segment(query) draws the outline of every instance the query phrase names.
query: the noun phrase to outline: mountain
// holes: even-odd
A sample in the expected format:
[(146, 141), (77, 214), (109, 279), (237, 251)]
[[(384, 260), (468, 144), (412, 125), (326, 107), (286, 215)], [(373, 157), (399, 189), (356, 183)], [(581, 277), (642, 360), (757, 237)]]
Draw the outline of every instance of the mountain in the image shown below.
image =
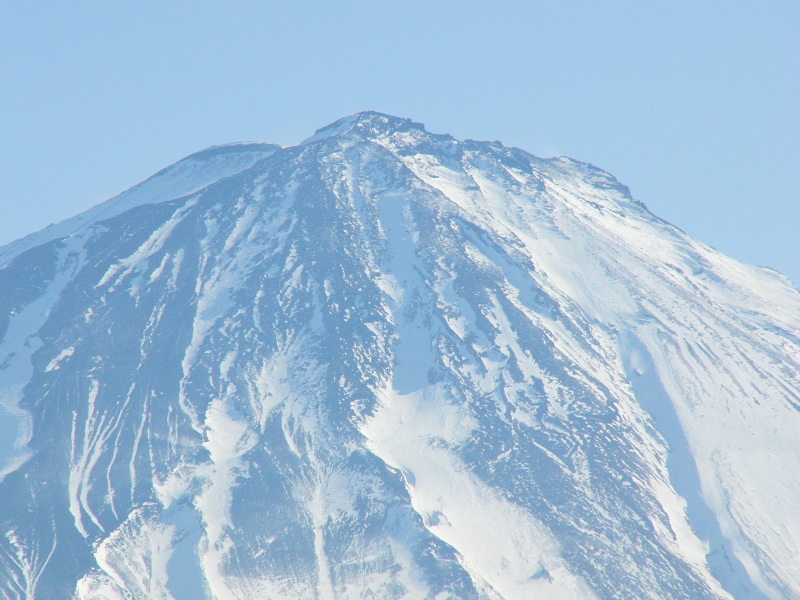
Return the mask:
[(106, 203), (0, 249), (0, 473), (0, 599), (428, 599), (792, 599), (800, 596), (800, 294), (783, 275), (729, 259), (654, 216), (608, 173), (567, 158), (539, 159), (519, 149), (433, 134), (411, 121), (370, 112), (341, 119), (295, 147), (236, 143), (194, 154)]

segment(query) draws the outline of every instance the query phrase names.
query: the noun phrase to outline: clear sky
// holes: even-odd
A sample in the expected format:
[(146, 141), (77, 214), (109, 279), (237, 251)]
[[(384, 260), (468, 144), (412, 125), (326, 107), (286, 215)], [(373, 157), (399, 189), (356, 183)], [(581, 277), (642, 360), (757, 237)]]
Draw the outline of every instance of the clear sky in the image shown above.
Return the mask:
[(0, 245), (70, 216), (116, 194), (188, 154), (214, 144), (248, 140), (294, 145), (334, 119), (363, 110), (376, 110), (421, 121), (432, 131), (462, 138), (498, 140), (542, 156), (567, 155), (610, 171), (656, 214), (720, 250), (742, 260), (779, 269), (800, 285), (800, 4), (795, 0), (746, 1), (487, 1), (211, 2), (0, 2)]

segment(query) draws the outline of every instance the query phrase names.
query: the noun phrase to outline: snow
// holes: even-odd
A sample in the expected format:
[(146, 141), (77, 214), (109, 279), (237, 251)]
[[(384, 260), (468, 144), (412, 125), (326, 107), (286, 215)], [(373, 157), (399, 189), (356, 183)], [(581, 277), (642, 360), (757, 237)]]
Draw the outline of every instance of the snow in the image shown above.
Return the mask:
[[(0, 482), (9, 474), (20, 468), (30, 457), (27, 445), (32, 434), (32, 420), (30, 414), (19, 406), (24, 392), (24, 387), (33, 375), (32, 356), (43, 345), (37, 333), (44, 325), (59, 300), (64, 289), (83, 265), (85, 258), (80, 251), (84, 239), (76, 237), (71, 239), (60, 249), (57, 260), (57, 275), (48, 284), (41, 296), (11, 316), (4, 336), (0, 344), (0, 421), (3, 434), (0, 449)], [(68, 348), (62, 358), (70, 355)], [(7, 445), (7, 441), (14, 441)]]
[(49, 363), (45, 369), (45, 372), (50, 372), (50, 371), (59, 369), (61, 361), (73, 355), (75, 350), (75, 346), (71, 346), (64, 349)]
[(78, 585), (78, 599), (87, 600), (98, 598), (124, 598), (132, 596), (138, 598), (149, 598), (155, 600), (174, 600), (167, 588), (167, 566), (173, 551), (173, 542), (176, 532), (173, 527), (147, 520), (147, 507), (133, 511), (120, 528), (110, 534), (97, 548), (95, 554), (100, 571), (90, 572)]
[[(595, 598), (585, 582), (571, 574), (561, 558), (559, 546), (545, 527), (530, 514), (508, 502), (473, 476), (448, 447), (466, 440), (476, 425), (465, 410), (448, 403), (445, 395), (439, 390), (430, 388), (423, 393), (404, 395), (386, 389), (380, 410), (362, 430), (368, 440), (368, 447), (389, 464), (403, 473), (415, 510), (422, 515), (429, 530), (458, 551), (467, 569), (485, 581), (505, 599), (522, 600), (542, 596), (550, 598)], [(550, 574), (550, 578), (533, 578), (532, 565), (540, 565)]]
[[(0, 249), (0, 266), (7, 264), (16, 256), (28, 249), (90, 229), (96, 224), (124, 213), (139, 206), (167, 201), (190, 195), (221, 179), (242, 172), (277, 151), (278, 146), (267, 144), (234, 144), (227, 146), (214, 147), (189, 156), (120, 194), (78, 215), (14, 242)], [(240, 148), (241, 151), (231, 152)]]
[(238, 477), (246, 475), (246, 463), (240, 458), (254, 447), (258, 440), (258, 436), (252, 433), (246, 421), (231, 411), (224, 401), (217, 399), (210, 404), (205, 419), (207, 440), (204, 445), (208, 451), (211, 463), (203, 471), (208, 481), (206, 488), (197, 498), (195, 503), (206, 524), (206, 533), (209, 546), (217, 546), (222, 540), (225, 529), (231, 527), (230, 506), (232, 495), (232, 489)]
[[(87, 417), (80, 427), (77, 412), (73, 413), (71, 433), (71, 446), (69, 484), (69, 509), (74, 519), (76, 529), (87, 539), (89, 535), (83, 518), (84, 512), (98, 529), (104, 530), (88, 501), (88, 495), (92, 485), (92, 473), (102, 455), (113, 428), (106, 415), (101, 414), (96, 402), (100, 391), (99, 381), (90, 378), (87, 399)], [(83, 430), (81, 435), (79, 428)]]
[[(126, 277), (138, 269), (147, 269), (149, 257), (161, 250), (164, 244), (174, 229), (180, 222), (183, 215), (188, 212), (197, 201), (193, 199), (181, 206), (165, 224), (157, 229), (139, 248), (130, 255), (120, 260), (109, 268), (94, 288), (100, 288), (106, 286), (115, 278), (111, 286), (116, 286)], [(158, 275), (151, 275), (151, 280), (157, 279)], [(158, 268), (153, 273), (161, 273)]]
[[(753, 582), (769, 597), (782, 597), (773, 581), (791, 582), (795, 592), (800, 591), (800, 579), (786, 566), (798, 563), (800, 528), (793, 506), (800, 495), (794, 474), (800, 470), (800, 414), (791, 403), (783, 401), (784, 364), (774, 359), (760, 337), (765, 334), (764, 317), (778, 318), (786, 331), (798, 331), (797, 311), (790, 317), (785, 307), (798, 305), (797, 294), (786, 281), (758, 268), (744, 266), (684, 237), (678, 230), (656, 223), (640, 209), (611, 205), (603, 193), (565, 176), (555, 178), (562, 206), (554, 206), (549, 220), (556, 227), (555, 232), (537, 220), (514, 218), (508, 195), (477, 170), (469, 169), (482, 194), (461, 191), (468, 187), (465, 173), (452, 172), (429, 156), (405, 156), (401, 159), (419, 177), (476, 218), (488, 230), (510, 230), (513, 237), (524, 242), (531, 258), (559, 293), (579, 306), (584, 315), (617, 330), (635, 330), (654, 357), (659, 377), (666, 385), (697, 461), (705, 501), (709, 503)], [(677, 343), (700, 343), (710, 335), (731, 366), (699, 362), (678, 352)], [(671, 518), (684, 541), (679, 547), (697, 565), (703, 552), (668, 499)], [(734, 400), (731, 389), (758, 388), (767, 402)], [(699, 287), (708, 303), (703, 322), (687, 298)], [(697, 264), (708, 265), (703, 271), (718, 273), (718, 279), (686, 279), (682, 274), (695, 272)], [(668, 323), (672, 331), (638, 322), (642, 313), (653, 315), (651, 322)], [(753, 314), (746, 324), (734, 321), (732, 315)], [(746, 548), (761, 547), (756, 561)], [(772, 582), (760, 569), (773, 571)], [(662, 304), (654, 305), (650, 298), (658, 298)], [(732, 430), (741, 431), (741, 435), (730, 436)]]

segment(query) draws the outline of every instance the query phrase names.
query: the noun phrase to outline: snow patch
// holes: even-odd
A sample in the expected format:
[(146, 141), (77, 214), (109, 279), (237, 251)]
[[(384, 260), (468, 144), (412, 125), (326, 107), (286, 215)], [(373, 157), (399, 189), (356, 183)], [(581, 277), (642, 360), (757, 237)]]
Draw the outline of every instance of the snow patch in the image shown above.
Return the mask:
[[(367, 439), (367, 447), (388, 464), (403, 473), (413, 506), (432, 533), (457, 550), (466, 570), (489, 583), (505, 600), (526, 600), (537, 597), (571, 600), (578, 597), (589, 599), (597, 597), (580, 577), (573, 575), (562, 557), (559, 544), (546, 527), (528, 512), (506, 500), (475, 476), (459, 458), (456, 449), (458, 444), (468, 439), (471, 431), (477, 425), (465, 410), (447, 403), (444, 395), (434, 387), (417, 394), (401, 395), (389, 389), (382, 391), (383, 401), (379, 411), (360, 429)], [(546, 564), (550, 579), (533, 577)]]
[(69, 347), (64, 349), (52, 360), (50, 362), (45, 369), (45, 372), (49, 372), (53, 370), (59, 370), (61, 361), (73, 355), (75, 350), (74, 346)]

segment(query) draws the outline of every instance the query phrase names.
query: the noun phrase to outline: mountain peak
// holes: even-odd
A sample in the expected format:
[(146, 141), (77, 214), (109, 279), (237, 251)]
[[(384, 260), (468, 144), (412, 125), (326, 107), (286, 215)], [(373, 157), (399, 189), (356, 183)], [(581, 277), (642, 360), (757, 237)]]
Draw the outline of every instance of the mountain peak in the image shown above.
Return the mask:
[(416, 122), (370, 111), (337, 120), (308, 141), (314, 148), (240, 144), (207, 149), (188, 157), (92, 210), (0, 250), (0, 566), (0, 598), (160, 599), (411, 600), (446, 597), (473, 600), (672, 598), (757, 600), (800, 597), (800, 574), (794, 569), (800, 536), (796, 505), (800, 464), (800, 295), (782, 277), (726, 258), (644, 211), (612, 176), (577, 160), (536, 158), (525, 151), (429, 133)]
[(407, 118), (402, 118), (375, 111), (364, 111), (339, 119), (316, 131), (314, 135), (303, 142), (304, 145), (326, 139), (337, 135), (354, 134), (368, 138), (375, 138), (387, 136), (398, 131), (415, 130), (426, 131), (424, 125)]

